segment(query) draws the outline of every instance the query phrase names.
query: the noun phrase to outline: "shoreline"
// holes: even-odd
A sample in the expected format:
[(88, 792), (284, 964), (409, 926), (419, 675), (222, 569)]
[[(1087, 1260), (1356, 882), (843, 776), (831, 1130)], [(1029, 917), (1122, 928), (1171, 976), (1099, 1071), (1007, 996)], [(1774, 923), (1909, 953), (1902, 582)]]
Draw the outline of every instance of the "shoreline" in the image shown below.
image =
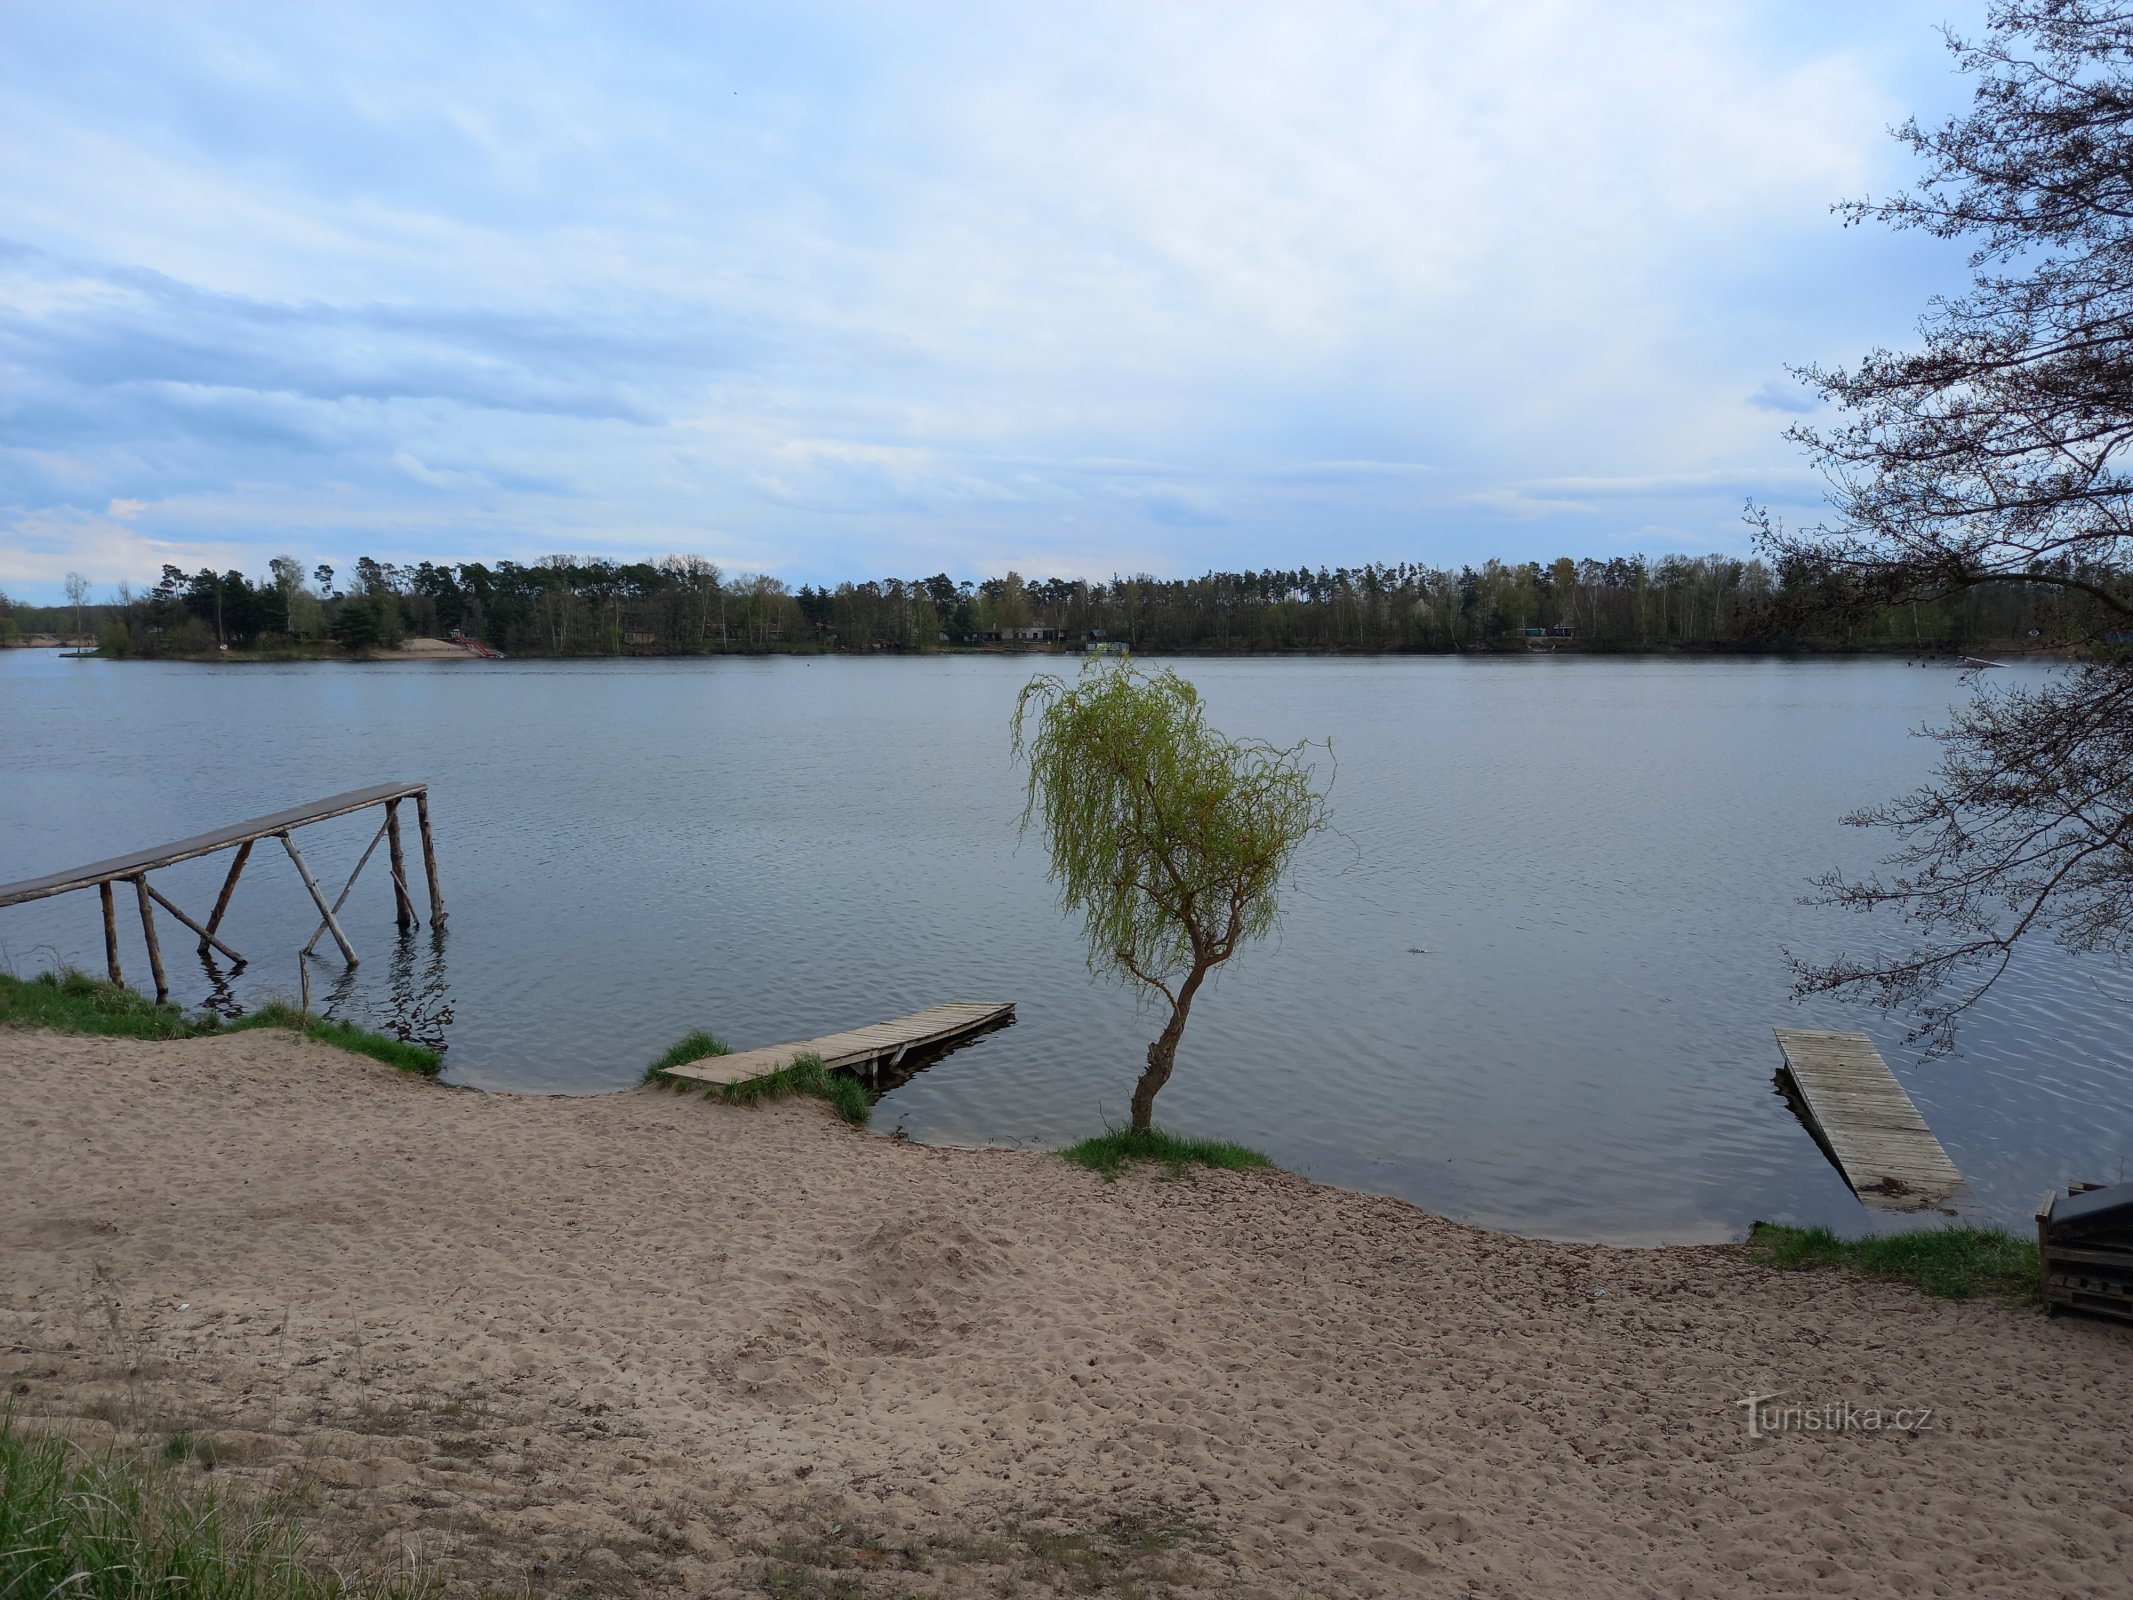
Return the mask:
[[(1199, 660), (1406, 659), (1506, 660), (1556, 656), (1608, 660), (1897, 660), (1952, 669), (1988, 650), (1996, 664), (2037, 661), (2076, 662), (2087, 658), (2074, 648), (1977, 645), (1970, 653), (1953, 646), (1833, 646), (1771, 643), (1692, 646), (1478, 646), (1453, 649), (1382, 650), (1313, 648), (1238, 650), (1140, 648), (1131, 652), (1133, 658), (1174, 662)], [(826, 645), (733, 650), (662, 650), (642, 646), (616, 652), (545, 653), (520, 649), (494, 659), (443, 641), (428, 640), (429, 648), (350, 651), (334, 647), (300, 650), (108, 655), (93, 649), (82, 652), (82, 660), (223, 665), (310, 664), (368, 665), (381, 663), (508, 660), (560, 662), (761, 660), (779, 658), (891, 659), (988, 658), (1082, 661), (1090, 654), (1079, 650), (954, 645), (922, 650), (848, 650)], [(13, 649), (49, 648), (23, 645)]]
[[(261, 1032), (160, 1043), (0, 1029), (0, 1158), (18, 1179), (0, 1195), (7, 1375), (19, 1420), (89, 1429), (188, 1429), (215, 1442), (218, 1481), (314, 1495), (338, 1548), (406, 1543), (443, 1563), (453, 1592), (752, 1593), (964, 1594), (1072, 1592), (1091, 1562), (1153, 1594), (1615, 1595), (1749, 1591), (2133, 1594), (2122, 1561), (2133, 1345), (2122, 1330), (1845, 1275), (1777, 1271), (1733, 1244), (1629, 1249), (1498, 1235), (1283, 1173), (1132, 1174), (1114, 1185), (1044, 1154), (863, 1138), (806, 1100), (746, 1111), (644, 1088), (597, 1096), (461, 1094), (325, 1046)], [(1802, 1400), (1933, 1406), (1946, 1425), (1926, 1433), (1748, 1435), (1739, 1399), (1781, 1390)]]

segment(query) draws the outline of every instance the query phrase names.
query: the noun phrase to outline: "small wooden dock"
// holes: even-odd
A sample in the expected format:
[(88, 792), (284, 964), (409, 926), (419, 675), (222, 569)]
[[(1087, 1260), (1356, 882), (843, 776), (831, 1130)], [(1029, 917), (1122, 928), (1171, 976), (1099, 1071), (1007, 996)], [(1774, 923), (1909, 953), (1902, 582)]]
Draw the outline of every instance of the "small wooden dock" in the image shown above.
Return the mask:
[(808, 1040), (705, 1058), (669, 1069), (668, 1076), (717, 1086), (738, 1083), (780, 1071), (803, 1055), (818, 1055), (827, 1067), (861, 1069), (869, 1077), (902, 1064), (904, 1057), (986, 1031), (1012, 1019), (1015, 1003), (961, 1002), (945, 1004), (867, 1027)]
[[(358, 959), (338, 917), (355, 881), (381, 842), (387, 842), (397, 925), (405, 931), (418, 921), (407, 882), (399, 815), (401, 801), (414, 800), (432, 925), (445, 921), (430, 823), (427, 784), (399, 781), (351, 791), (177, 841), (36, 878), (0, 885), (0, 908), (94, 887), (100, 894), (109, 980), (122, 985), (113, 884), (128, 883), (133, 887), (158, 1002), (170, 995), (152, 908), (158, 907), (198, 937), (200, 954), (215, 950), (241, 969), (246, 959), (219, 937), (220, 928), (255, 843), (271, 837), (281, 844), (322, 918), (304, 954), (330, 931), (349, 967)], [(291, 836), (292, 830), (373, 807), (382, 807), (385, 817), (337, 898), (329, 903), (311, 868)], [(148, 881), (150, 872), (227, 849), (236, 851), (214, 907), (203, 926)]]
[(1862, 1203), (1888, 1209), (1915, 1210), (1936, 1206), (1963, 1188), (1963, 1177), (1868, 1037), (1860, 1033), (1775, 1029), (1785, 1060), (1784, 1074), (1796, 1092), (1812, 1131)]

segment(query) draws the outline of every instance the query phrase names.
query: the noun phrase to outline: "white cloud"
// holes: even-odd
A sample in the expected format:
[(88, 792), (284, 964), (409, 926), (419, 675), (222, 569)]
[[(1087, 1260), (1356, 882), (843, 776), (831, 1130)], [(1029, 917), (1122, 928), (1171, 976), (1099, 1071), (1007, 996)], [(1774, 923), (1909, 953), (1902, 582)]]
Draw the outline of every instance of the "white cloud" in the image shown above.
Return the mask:
[(1875, 321), (1889, 297), (1826, 208), (1902, 173), (1884, 127), (1948, 88), (1927, 9), (1695, 4), (1180, 4), (1156, 6), (749, 9), (659, 15), (564, 6), (521, 17), (507, 50), (453, 9), (382, 6), (230, 16), (96, 3), (18, 15), (0, 79), (0, 228), (42, 254), (0, 258), (0, 360), (21, 383), (0, 480), (0, 538), (158, 515), (169, 540), (253, 551), (295, 537), (336, 555), (467, 557), (716, 544), (797, 577), (1023, 562), (1084, 571), (1121, 549), (1162, 570), (1328, 558), (1480, 559), (1506, 540), (1596, 541), (1651, 522), (1725, 525), (1746, 488), (1806, 493), (1773, 412), (1792, 409), (1771, 371), (1905, 329)]

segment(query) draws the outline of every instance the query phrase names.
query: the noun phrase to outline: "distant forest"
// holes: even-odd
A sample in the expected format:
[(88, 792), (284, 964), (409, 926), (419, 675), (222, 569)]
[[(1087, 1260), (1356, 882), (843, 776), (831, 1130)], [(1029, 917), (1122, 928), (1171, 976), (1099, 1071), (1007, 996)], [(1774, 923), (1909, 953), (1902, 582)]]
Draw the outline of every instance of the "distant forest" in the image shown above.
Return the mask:
[(75, 608), (0, 604), (0, 639), (36, 633), (91, 634), (108, 656), (202, 656), (220, 651), (311, 652), (330, 642), (356, 651), (392, 647), (411, 635), (473, 638), (510, 654), (551, 656), (840, 650), (858, 652), (1113, 641), (1140, 651), (1230, 653), (1289, 651), (1430, 652), (1551, 645), (1605, 650), (1805, 648), (1961, 649), (2064, 634), (2063, 590), (2025, 583), (1969, 589), (1945, 601), (1859, 611), (1848, 621), (1803, 634), (1787, 627), (1786, 584), (1760, 559), (1641, 557), (1435, 568), (1417, 564), (1210, 573), (1187, 580), (1128, 575), (1104, 582), (1020, 577), (888, 579), (793, 589), (768, 575), (731, 574), (693, 555), (630, 564), (557, 555), (535, 562), (395, 565), (362, 558), (347, 573), (278, 556), (261, 577), (166, 567), (155, 587)]

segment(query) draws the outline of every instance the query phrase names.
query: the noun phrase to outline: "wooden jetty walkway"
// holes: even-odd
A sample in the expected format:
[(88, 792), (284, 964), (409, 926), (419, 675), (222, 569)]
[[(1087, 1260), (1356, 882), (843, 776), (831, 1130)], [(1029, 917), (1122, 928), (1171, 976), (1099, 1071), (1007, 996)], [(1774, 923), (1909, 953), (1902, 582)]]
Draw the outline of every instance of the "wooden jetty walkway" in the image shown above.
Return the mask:
[(1775, 1029), (1788, 1076), (1806, 1110), (1811, 1128), (1863, 1204), (1912, 1211), (1937, 1205), (1963, 1188), (1963, 1177), (1866, 1034)]
[(987, 1030), (1012, 1018), (1015, 1003), (962, 1002), (941, 1005), (893, 1020), (816, 1039), (703, 1058), (669, 1069), (668, 1076), (716, 1085), (733, 1084), (779, 1071), (803, 1055), (818, 1055), (829, 1068), (863, 1068), (870, 1078), (878, 1071), (896, 1067), (909, 1054)]
[[(122, 984), (113, 884), (124, 882), (133, 886), (159, 1003), (170, 994), (152, 909), (156, 905), (198, 936), (201, 954), (213, 948), (241, 968), (246, 960), (217, 935), (254, 844), (269, 837), (280, 841), (321, 915), (321, 924), (303, 951), (308, 955), (320, 936), (330, 931), (350, 967), (358, 960), (337, 916), (362, 869), (381, 841), (388, 842), (397, 925), (404, 930), (418, 921), (407, 885), (398, 807), (403, 800), (414, 799), (433, 927), (446, 920), (438, 880), (425, 783), (399, 782), (355, 790), (185, 839), (45, 876), (0, 885), (0, 908), (92, 887), (100, 892), (109, 979)], [(291, 830), (372, 807), (382, 806), (386, 816), (336, 899), (330, 903), (291, 836)], [(212, 913), (204, 925), (188, 915), (149, 882), (149, 872), (233, 847), (236, 851)]]

